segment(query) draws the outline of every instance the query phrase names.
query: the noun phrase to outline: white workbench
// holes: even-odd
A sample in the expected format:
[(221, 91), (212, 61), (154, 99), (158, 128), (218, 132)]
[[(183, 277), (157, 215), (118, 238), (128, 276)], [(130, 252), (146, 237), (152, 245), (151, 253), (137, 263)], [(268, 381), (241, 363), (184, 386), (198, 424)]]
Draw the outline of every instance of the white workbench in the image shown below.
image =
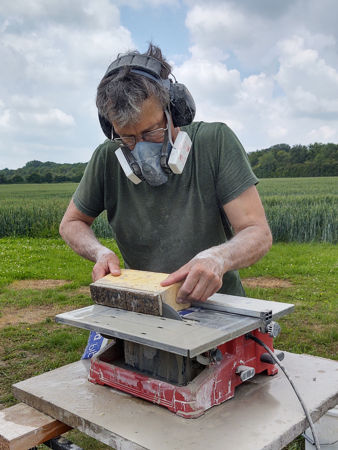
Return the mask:
[[(15, 384), (12, 389), (17, 398), (39, 410), (119, 450), (145, 449), (164, 450), (217, 450), (238, 449), (242, 450), (281, 449), (304, 431), (307, 426), (303, 410), (290, 385), (282, 372), (272, 377), (258, 375), (237, 388), (234, 398), (207, 411), (202, 417), (195, 419), (182, 419), (164, 408), (107, 387), (95, 385), (87, 381), (88, 361), (79, 361), (74, 363)], [(296, 384), (315, 421), (338, 403), (338, 362), (316, 357), (286, 353), (283, 363)]]

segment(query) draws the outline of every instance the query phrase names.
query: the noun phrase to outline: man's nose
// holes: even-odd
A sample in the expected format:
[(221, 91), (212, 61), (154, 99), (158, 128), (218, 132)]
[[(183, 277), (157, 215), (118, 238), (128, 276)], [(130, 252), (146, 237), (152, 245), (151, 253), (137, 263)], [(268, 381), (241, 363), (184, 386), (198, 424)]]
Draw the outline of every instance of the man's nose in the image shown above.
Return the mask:
[(135, 136), (135, 143), (142, 142), (146, 141), (145, 140), (143, 136), (141, 135), (137, 135), (139, 136)]
[(133, 145), (129, 145), (129, 149), (133, 150), (137, 144), (138, 143), (140, 142), (144, 142), (145, 141), (142, 135), (137, 136), (136, 134), (134, 137), (135, 140)]

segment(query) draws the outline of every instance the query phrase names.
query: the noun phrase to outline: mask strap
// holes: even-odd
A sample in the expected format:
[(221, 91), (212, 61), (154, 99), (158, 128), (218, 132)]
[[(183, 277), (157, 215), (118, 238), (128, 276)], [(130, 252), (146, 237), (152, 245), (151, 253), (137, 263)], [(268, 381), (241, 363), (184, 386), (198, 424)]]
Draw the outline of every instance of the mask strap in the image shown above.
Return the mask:
[(170, 174), (171, 172), (171, 170), (169, 166), (168, 165), (169, 154), (168, 143), (168, 135), (166, 132), (165, 137), (162, 146), (161, 150), (160, 159), (160, 164), (162, 169), (166, 174)]
[(145, 179), (142, 173), (141, 169), (132, 153), (126, 146), (122, 145), (121, 144), (121, 149), (124, 156), (128, 164), (132, 171), (140, 180), (144, 181)]
[(172, 124), (171, 117), (167, 109), (164, 112), (166, 116), (167, 120), (168, 133), (169, 141), (172, 146), (174, 146), (174, 144), (172, 140), (171, 125)]

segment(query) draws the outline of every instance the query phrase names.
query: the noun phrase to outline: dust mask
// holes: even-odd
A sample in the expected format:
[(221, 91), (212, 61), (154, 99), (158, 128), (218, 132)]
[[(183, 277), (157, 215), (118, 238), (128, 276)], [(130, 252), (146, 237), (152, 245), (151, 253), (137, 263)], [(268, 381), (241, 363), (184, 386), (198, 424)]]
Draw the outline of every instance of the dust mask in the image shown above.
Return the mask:
[(148, 184), (152, 186), (160, 186), (168, 181), (168, 175), (163, 170), (161, 166), (161, 154), (163, 143), (158, 143), (146, 142), (138, 142), (135, 147), (132, 151), (132, 154), (139, 166), (143, 176)]

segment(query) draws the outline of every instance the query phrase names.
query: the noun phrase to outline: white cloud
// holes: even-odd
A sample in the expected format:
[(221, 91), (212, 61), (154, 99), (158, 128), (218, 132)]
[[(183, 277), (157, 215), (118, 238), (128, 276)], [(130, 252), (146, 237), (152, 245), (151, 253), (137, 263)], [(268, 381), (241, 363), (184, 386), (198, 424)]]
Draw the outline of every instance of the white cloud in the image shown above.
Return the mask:
[(33, 97), (22, 94), (20, 95), (16, 94), (11, 97), (11, 104), (13, 108), (22, 110), (33, 109), (37, 109), (44, 108), (48, 106), (48, 104), (45, 98), (41, 97)]
[(305, 47), (304, 39), (298, 36), (294, 36), (293, 38), (282, 41), (279, 44), (281, 55), (279, 59), (280, 63), (280, 67), (275, 79), (283, 89), (287, 97), (293, 106), (296, 112), (312, 115), (318, 115), (334, 113), (338, 114), (338, 71), (326, 63), (324, 59), (320, 57), (317, 50)]
[(261, 73), (257, 75), (251, 75), (244, 79), (241, 86), (241, 91), (238, 97), (244, 102), (250, 103), (255, 107), (261, 108), (262, 106), (267, 107), (269, 102), (271, 102), (273, 95), (274, 83), (273, 79), (264, 73)]
[(70, 2), (67, 0), (51, 0), (47, 2), (44, 0), (18, 0), (14, 1), (8, 0), (2, 0), (0, 7), (0, 15), (4, 15), (7, 19), (7, 24), (20, 24), (23, 26), (36, 26), (40, 25), (42, 27), (46, 24), (54, 23), (58, 24), (62, 23), (69, 27), (70, 25), (74, 28), (85, 28), (93, 29), (115, 27), (119, 27), (119, 11), (118, 7), (108, 0), (97, 0), (93, 3), (86, 0), (74, 0)]
[(191, 59), (185, 62), (174, 70), (177, 77), (180, 81), (186, 83), (196, 100), (211, 99), (214, 104), (228, 104), (234, 102), (240, 87), (240, 73), (236, 70), (228, 70), (225, 64), (218, 62), (213, 62), (193, 56)]
[(334, 140), (335, 139), (336, 141), (338, 136), (337, 133), (337, 129), (326, 125), (323, 125), (316, 129), (312, 129), (308, 134), (308, 137), (311, 142), (326, 142)]
[(5, 103), (1, 98), (0, 101), (0, 128), (2, 132), (5, 132), (10, 130), (11, 122), (11, 114), (9, 108), (6, 107)]
[(10, 126), (11, 117), (10, 112), (8, 109), (4, 109), (6, 110), (0, 111), (0, 127), (3, 128), (9, 128)]
[(122, 6), (126, 5), (133, 8), (138, 9), (153, 7), (158, 8), (162, 6), (173, 8), (178, 7), (180, 4), (180, 0), (115, 0), (116, 5)]
[[(194, 44), (203, 55), (215, 55), (222, 59), (226, 59), (230, 56), (244, 67), (252, 69), (257, 69), (258, 67), (267, 66), (271, 63), (275, 50), (270, 40), (266, 40), (266, 32), (267, 20), (256, 12), (250, 10), (250, 14), (242, 7), (240, 2), (223, 1), (217, 2), (196, 2), (189, 12), (186, 20), (186, 24), (190, 31)], [(274, 23), (277, 19), (269, 17), (269, 22), (274, 35), (279, 36), (281, 31), (276, 27)]]
[[(231, 123), (248, 150), (263, 148), (283, 141), (291, 144), (300, 143), (307, 144), (316, 140), (338, 139), (338, 87), (337, 28), (329, 17), (338, 12), (338, 5), (331, 0), (323, 0), (320, 13), (315, 0), (308, 0), (305, 5), (303, 0), (276, 2), (265, 0), (236, 2), (232, 1), (197, 1), (189, 2), (190, 8), (186, 22), (192, 37), (191, 57), (176, 69), (178, 79), (186, 83), (196, 98), (198, 110), (197, 118), (205, 120), (226, 120)], [(321, 20), (315, 20), (319, 13)]]
[(52, 128), (73, 126), (75, 123), (73, 116), (67, 114), (59, 109), (55, 108), (52, 108), (47, 111), (43, 112), (29, 113), (19, 113), (18, 115), (22, 122), (28, 125), (45, 126), (52, 127)]
[(247, 37), (251, 30), (244, 15), (235, 7), (229, 3), (214, 3), (211, 8), (207, 2), (202, 5), (198, 4), (191, 9), (187, 15), (186, 24), (190, 31), (195, 41), (202, 42), (206, 45), (221, 47), (218, 37), (222, 37), (223, 42), (230, 42), (235, 46), (247, 42)]
[(282, 126), (277, 125), (267, 130), (268, 134), (272, 139), (277, 140), (283, 140), (287, 135), (288, 129)]
[[(110, 0), (97, 0), (93, 3), (86, 0), (75, 0), (71, 2), (64, 0), (20, 0), (14, 1), (3, 0), (0, 5), (0, 59), (3, 63), (0, 73), (0, 97), (4, 103), (0, 110), (0, 124), (1, 128), (0, 151), (0, 168), (8, 165), (3, 161), (11, 155), (11, 161), (16, 161), (14, 167), (22, 166), (29, 159), (39, 159), (37, 153), (39, 148), (49, 149), (50, 139), (55, 139), (55, 145), (59, 147), (72, 148), (72, 153), (59, 151), (53, 155), (54, 160), (62, 162), (61, 157), (72, 158), (73, 161), (88, 160), (93, 149), (102, 137), (98, 128), (95, 107), (96, 87), (106, 68), (118, 53), (134, 47), (130, 32), (120, 24), (119, 8)], [(87, 151), (83, 152), (83, 146), (87, 146)]]

